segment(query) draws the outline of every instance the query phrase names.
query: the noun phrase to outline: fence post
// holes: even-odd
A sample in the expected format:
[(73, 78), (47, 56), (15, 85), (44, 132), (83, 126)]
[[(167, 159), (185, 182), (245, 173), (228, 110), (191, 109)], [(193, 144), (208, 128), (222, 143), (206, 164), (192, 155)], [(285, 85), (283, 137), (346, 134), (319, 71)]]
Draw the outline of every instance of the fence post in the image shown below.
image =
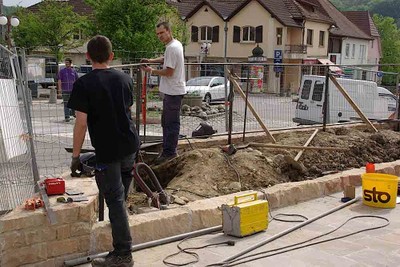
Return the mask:
[(234, 95), (233, 82), (232, 80), (234, 79), (233, 74), (233, 66), (231, 67), (230, 78), (230, 89), (228, 97), (229, 109), (229, 113), (228, 132), (228, 144), (231, 144), (232, 142), (232, 138), (231, 140), (232, 135), (233, 119), (233, 107)]
[(399, 72), (396, 76), (396, 86), (395, 84), (396, 92), (396, 96), (398, 97), (397, 110), (397, 115), (396, 119), (399, 119), (400, 117), (400, 75)]
[(38, 183), (37, 183), (40, 179), (36, 158), (36, 156), (33, 138), (33, 129), (30, 110), (29, 102), (27, 94), (28, 87), (27, 86), (27, 79), (25, 61), (26, 59), (25, 54), (25, 50), (21, 50), (22, 56), (22, 64), (23, 68), (22, 69), (19, 63), (18, 57), (16, 57), (15, 66), (17, 77), (19, 76), (22, 82), (19, 83), (22, 94), (23, 102), (25, 107), (24, 109), (27, 125), (28, 134), (29, 138), (29, 145), (31, 157), (33, 178), (35, 182), (34, 184), (35, 192), (39, 191)]
[(136, 89), (137, 87), (136, 94), (136, 127), (138, 134), (140, 140), (140, 118), (141, 108), (141, 104), (142, 98), (141, 100), (142, 81), (142, 73), (140, 67), (139, 67), (135, 69), (137, 73), (136, 78)]
[(325, 92), (324, 96), (323, 113), (323, 130), (325, 133), (326, 129), (326, 125), (329, 121), (329, 84), (330, 80), (329, 77), (330, 73), (329, 68), (330, 67), (326, 66), (325, 73)]

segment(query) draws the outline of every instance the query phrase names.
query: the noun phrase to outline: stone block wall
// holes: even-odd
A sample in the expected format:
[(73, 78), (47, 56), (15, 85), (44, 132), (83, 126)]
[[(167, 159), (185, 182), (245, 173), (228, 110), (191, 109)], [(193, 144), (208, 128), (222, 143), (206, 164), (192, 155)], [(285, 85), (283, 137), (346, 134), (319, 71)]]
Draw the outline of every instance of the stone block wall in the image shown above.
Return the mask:
[[(64, 261), (78, 258), (111, 250), (111, 229), (108, 221), (97, 223), (97, 188), (93, 179), (70, 179), (66, 181), (68, 186), (82, 189), (89, 198), (89, 202), (63, 204), (55, 202), (57, 197), (51, 197), (50, 201), (56, 215), (57, 223), (53, 225), (49, 223), (44, 209), (39, 209), (35, 211), (27, 211), (20, 207), (6, 215), (0, 217), (0, 266), (22, 266), (31, 264), (35, 266), (63, 266)], [(210, 227), (221, 225), (222, 221), (221, 212), (218, 208), (223, 204), (232, 204), (235, 195), (249, 193), (249, 191), (193, 202), (179, 208), (130, 216), (130, 224), (134, 244), (138, 244)], [(312, 180), (281, 184), (262, 190), (258, 194), (259, 198), (267, 198), (269, 202), (269, 208), (273, 209), (324, 196), (343, 191), (343, 184), (351, 184), (357, 186), (361, 184), (361, 174), (365, 172), (365, 167), (329, 175)], [(400, 175), (400, 161), (390, 163), (376, 164), (376, 172)]]

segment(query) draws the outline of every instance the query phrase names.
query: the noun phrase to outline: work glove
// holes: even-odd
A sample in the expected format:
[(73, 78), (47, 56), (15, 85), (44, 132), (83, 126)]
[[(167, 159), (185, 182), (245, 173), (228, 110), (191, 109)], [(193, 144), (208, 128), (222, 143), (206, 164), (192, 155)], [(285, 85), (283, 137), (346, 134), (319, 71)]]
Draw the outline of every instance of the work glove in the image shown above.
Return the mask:
[(74, 174), (77, 174), (77, 170), (79, 170), (80, 164), (80, 158), (79, 156), (77, 157), (72, 157), (72, 159), (70, 167), (72, 174), (70, 175), (74, 176)]

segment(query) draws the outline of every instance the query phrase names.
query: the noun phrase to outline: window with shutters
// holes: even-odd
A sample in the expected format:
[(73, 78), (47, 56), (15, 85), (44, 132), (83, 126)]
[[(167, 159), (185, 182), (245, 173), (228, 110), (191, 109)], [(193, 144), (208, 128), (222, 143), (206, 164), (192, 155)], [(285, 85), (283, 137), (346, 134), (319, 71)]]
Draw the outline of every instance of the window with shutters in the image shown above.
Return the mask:
[(200, 27), (200, 41), (212, 41), (212, 27), (208, 26), (204, 26)]
[(320, 47), (324, 47), (325, 45), (325, 31), (320, 31), (319, 36), (319, 45)]
[(244, 26), (242, 29), (243, 33), (242, 34), (242, 41), (245, 42), (254, 42), (255, 40), (255, 27), (249, 26)]
[(307, 29), (307, 45), (308, 45), (312, 46), (313, 44), (313, 30), (309, 29)]
[(238, 43), (240, 42), (240, 38), (241, 28), (238, 26), (234, 26), (233, 29), (234, 30), (233, 37), (233, 41), (234, 43)]
[(348, 58), (349, 58), (350, 54), (350, 44), (346, 44), (345, 49), (345, 57)]
[(191, 26), (191, 41), (194, 42), (198, 42), (198, 34), (199, 36), (198, 27), (196, 26)]

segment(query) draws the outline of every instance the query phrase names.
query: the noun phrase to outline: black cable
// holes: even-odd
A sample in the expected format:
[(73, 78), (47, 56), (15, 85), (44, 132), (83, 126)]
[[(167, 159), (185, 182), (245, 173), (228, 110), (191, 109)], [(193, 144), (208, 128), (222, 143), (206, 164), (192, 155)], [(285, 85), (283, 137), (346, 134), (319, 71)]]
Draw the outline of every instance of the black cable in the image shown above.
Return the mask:
[(228, 156), (225, 152), (222, 152), (228, 164), (234, 171), (235, 172), (238, 179), (238, 181), (240, 185), (241, 186), (242, 186), (241, 183), (241, 179), (240, 175), (238, 171), (231, 162)]
[[(290, 245), (270, 250), (263, 251), (261, 252), (240, 257), (224, 263), (219, 263), (208, 265), (206, 266), (219, 266), (228, 267), (235, 266), (260, 259), (269, 257), (311, 246), (331, 241), (340, 239), (357, 234), (363, 232), (379, 229), (388, 226), (390, 222), (387, 218), (379, 216), (373, 215), (360, 215), (352, 217), (347, 220), (342, 224), (336, 228), (324, 234), (322, 234), (304, 241), (300, 242)], [(313, 242), (308, 244), (304, 244), (321, 237), (326, 236), (336, 231), (342, 227), (347, 223), (352, 220), (361, 218), (374, 218), (386, 221), (386, 224), (374, 227), (366, 228), (347, 234), (327, 239)], [(260, 255), (270, 253), (272, 252), (276, 252), (268, 255), (258, 256)], [(256, 258), (250, 258), (254, 256)]]
[(188, 143), (191, 149), (191, 150), (195, 150), (194, 149), (188, 137), (186, 136), (188, 135), (179, 135), (180, 139), (181, 138), (187, 139), (186, 140)]
[[(234, 246), (236, 242), (231, 240), (227, 241), (209, 244), (201, 246), (195, 247), (182, 248), (180, 245), (185, 241), (189, 239), (191, 237), (187, 237), (177, 244), (177, 248), (180, 250), (178, 252), (171, 254), (167, 256), (163, 259), (163, 263), (168, 266), (185, 266), (191, 264), (197, 263), (200, 259), (198, 254), (194, 252), (188, 250), (194, 250), (203, 249), (209, 247), (217, 246), (222, 245)], [(183, 263), (176, 263), (167, 261), (168, 259), (176, 256), (182, 253), (186, 253), (194, 258), (196, 258), (191, 261), (190, 261)]]
[[(286, 213), (279, 213), (274, 216), (272, 215), (271, 210), (270, 208), (268, 211), (271, 218), (270, 220), (269, 218), (269, 222), (271, 222), (274, 220), (282, 222), (300, 222), (300, 223), (308, 220), (309, 219), (305, 216), (300, 214)], [(292, 220), (276, 218), (279, 216), (296, 217), (302, 218), (304, 220)], [(259, 189), (259, 192), (263, 193), (265, 199), (269, 202), (268, 197), (266, 192), (265, 192), (261, 189)]]
[[(274, 220), (282, 222), (304, 222), (308, 220), (309, 219), (305, 216), (300, 214), (282, 213), (275, 214), (273, 217), (271, 213), (270, 214), (272, 218), (271, 221)], [(292, 220), (276, 218), (279, 216), (296, 217), (302, 218), (304, 220)]]
[(177, 188), (179, 189), (168, 187), (164, 188), (167, 190), (171, 190), (174, 191), (170, 194), (175, 194), (175, 193), (180, 191), (189, 193), (203, 198), (209, 198), (216, 197), (219, 195), (210, 195), (212, 196), (203, 195), (199, 193), (198, 193), (185, 189)]

